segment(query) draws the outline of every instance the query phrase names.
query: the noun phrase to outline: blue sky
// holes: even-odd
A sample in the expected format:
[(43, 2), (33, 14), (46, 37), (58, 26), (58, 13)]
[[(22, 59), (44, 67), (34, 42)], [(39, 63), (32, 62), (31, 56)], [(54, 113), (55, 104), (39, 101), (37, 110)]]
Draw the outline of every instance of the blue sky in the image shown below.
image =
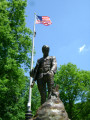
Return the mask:
[(90, 0), (44, 0), (27, 0), (26, 15), (27, 15), (26, 22), (26, 26), (30, 28), (33, 32), (34, 16), (34, 11), (37, 15), (44, 16), (49, 16), (52, 22), (52, 25), (48, 26), (45, 26), (41, 24), (37, 24), (35, 25), (36, 29), (35, 45), (35, 49), (36, 53), (34, 57), (34, 62), (35, 62), (34, 66), (35, 66), (37, 59), (41, 58), (43, 55), (41, 50), (43, 45), (47, 45), (50, 46), (50, 51), (49, 55), (52, 56), (56, 56), (58, 68), (61, 65), (66, 64), (69, 62), (70, 62), (77, 65), (78, 68), (85, 70), (90, 70)]

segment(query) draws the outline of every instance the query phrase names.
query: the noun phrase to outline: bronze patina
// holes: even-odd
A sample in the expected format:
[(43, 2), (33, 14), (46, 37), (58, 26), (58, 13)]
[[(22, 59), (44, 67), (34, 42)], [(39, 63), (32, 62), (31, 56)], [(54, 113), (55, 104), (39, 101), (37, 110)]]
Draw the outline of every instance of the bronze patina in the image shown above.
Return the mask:
[(33, 81), (31, 86), (32, 88), (36, 80), (37, 82), (38, 87), (41, 97), (41, 104), (43, 104), (46, 100), (46, 92), (47, 94), (46, 89), (47, 87), (48, 91), (48, 96), (50, 96), (53, 88), (54, 86), (54, 82), (53, 77), (54, 79), (54, 74), (55, 74), (57, 69), (57, 65), (56, 58), (53, 56), (49, 56), (49, 52), (50, 50), (49, 46), (45, 45), (42, 47), (43, 57), (37, 60), (37, 63), (34, 69), (30, 71), (30, 76), (33, 77)]

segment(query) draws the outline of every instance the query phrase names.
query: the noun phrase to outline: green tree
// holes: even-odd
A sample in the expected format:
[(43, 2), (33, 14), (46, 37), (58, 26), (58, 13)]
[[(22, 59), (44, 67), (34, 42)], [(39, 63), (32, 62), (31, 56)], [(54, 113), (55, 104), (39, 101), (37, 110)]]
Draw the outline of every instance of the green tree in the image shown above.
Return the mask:
[(90, 118), (90, 71), (85, 71), (81, 70), (83, 71), (79, 71), (81, 76), (81, 80), (80, 85), (81, 83), (82, 91), (80, 96), (81, 98), (81, 102), (76, 104), (75, 109), (76, 107), (77, 115), (77, 120), (81, 120), (79, 119), (85, 120), (89, 120)]
[[(90, 84), (90, 72), (84, 71), (79, 71), (81, 70), (76, 67), (78, 66), (71, 64), (73, 63), (69, 63), (66, 65), (61, 65), (57, 72), (55, 76), (55, 83), (60, 85), (60, 97), (61, 99), (64, 103), (66, 109), (68, 113), (70, 119), (74, 120), (74, 117), (76, 120), (75, 115), (76, 113), (77, 115), (78, 110), (75, 110), (76, 102), (80, 102), (85, 99), (85, 96), (83, 96), (87, 94), (89, 89), (86, 87), (89, 86)], [(89, 82), (89, 85), (88, 84)]]
[(90, 120), (90, 101), (85, 101), (87, 102), (81, 102), (76, 104), (75, 107), (75, 112), (76, 110), (75, 114), (76, 113), (74, 117), (72, 118), (75, 120), (82, 120), (80, 119), (85, 120)]
[(26, 94), (28, 79), (24, 74), (24, 70), (22, 69), (22, 65), (26, 66), (24, 67), (26, 68), (30, 67), (30, 56), (32, 44), (30, 35), (32, 33), (30, 29), (25, 26), (26, 25), (25, 20), (25, 14), (26, 0), (0, 0), (0, 119), (3, 120), (19, 120), (23, 119), (24, 120), (25, 112), (25, 105), (27, 104), (24, 104), (26, 99)]
[(31, 108), (32, 110), (32, 114), (35, 115), (36, 113), (36, 112), (40, 106), (41, 104), (41, 99), (39, 91), (37, 85), (35, 84), (32, 90), (32, 101), (31, 106), (32, 104)]

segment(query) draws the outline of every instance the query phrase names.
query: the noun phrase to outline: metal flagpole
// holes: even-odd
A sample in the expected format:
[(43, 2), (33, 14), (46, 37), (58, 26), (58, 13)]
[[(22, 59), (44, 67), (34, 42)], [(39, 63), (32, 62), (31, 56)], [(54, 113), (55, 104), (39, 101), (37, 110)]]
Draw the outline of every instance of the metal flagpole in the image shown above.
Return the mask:
[[(30, 119), (32, 117), (31, 110), (31, 100), (32, 90), (31, 86), (33, 78), (31, 77), (30, 76), (30, 81), (29, 94), (28, 104), (27, 105), (28, 109), (28, 113), (26, 113), (26, 120)], [(34, 49), (34, 45), (35, 31), (35, 26), (36, 18), (36, 14), (34, 12), (34, 21), (33, 34), (32, 46), (32, 50), (31, 61), (31, 66), (30, 70), (34, 69), (33, 68), (33, 63)]]

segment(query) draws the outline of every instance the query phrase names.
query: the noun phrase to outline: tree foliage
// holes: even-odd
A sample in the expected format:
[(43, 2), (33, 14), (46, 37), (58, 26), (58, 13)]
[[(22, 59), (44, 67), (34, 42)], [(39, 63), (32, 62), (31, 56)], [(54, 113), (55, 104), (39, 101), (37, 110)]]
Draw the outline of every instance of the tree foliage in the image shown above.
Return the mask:
[[(87, 100), (87, 95), (90, 91), (90, 71), (86, 71), (78, 69), (77, 66), (72, 64), (73, 63), (69, 63), (66, 65), (61, 65), (57, 72), (55, 76), (55, 83), (60, 85), (60, 97), (61, 99), (64, 103), (66, 109), (69, 115), (69, 118), (73, 120), (76, 119), (74, 120), (78, 119), (74, 116), (78, 113), (78, 109), (74, 109), (76, 108), (76, 103), (78, 102), (82, 103), (83, 101), (86, 102)], [(84, 119), (83, 118), (83, 117), (79, 119), (86, 120)]]
[(26, 83), (28, 79), (24, 74), (24, 72), (22, 68), (22, 64), (24, 64), (26, 68), (30, 67), (30, 58), (29, 53), (31, 53), (31, 49), (32, 45), (30, 34), (32, 33), (30, 29), (25, 26), (26, 25), (25, 20), (25, 14), (26, 0), (1, 0), (0, 3), (0, 119), (3, 120), (17, 120), (24, 119), (25, 109), (25, 103), (24, 105), (26, 94)]
[(31, 106), (32, 104), (31, 109), (32, 109), (32, 113), (34, 116), (36, 112), (40, 106), (41, 102), (41, 99), (39, 91), (37, 85), (35, 84), (32, 90), (32, 101)]

